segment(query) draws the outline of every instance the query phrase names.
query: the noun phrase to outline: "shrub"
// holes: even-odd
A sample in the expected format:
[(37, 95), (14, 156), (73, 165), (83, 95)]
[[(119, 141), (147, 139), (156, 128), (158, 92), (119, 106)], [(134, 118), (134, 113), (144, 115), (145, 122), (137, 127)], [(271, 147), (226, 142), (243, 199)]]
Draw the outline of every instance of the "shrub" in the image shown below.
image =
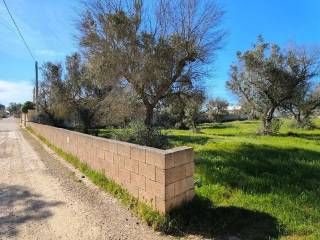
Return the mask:
[(304, 129), (307, 130), (311, 130), (315, 128), (315, 125), (313, 124), (311, 119), (310, 118), (306, 118), (300, 121), (296, 121), (296, 119), (293, 123), (292, 121), (291, 127), (296, 128)]
[(283, 124), (283, 121), (282, 120), (278, 118), (274, 118), (271, 123), (267, 129), (262, 128), (260, 131), (260, 133), (269, 135), (276, 134), (278, 133), (280, 129)]
[(134, 121), (129, 124), (128, 128), (116, 129), (112, 130), (111, 138), (118, 140), (123, 141), (129, 142), (141, 145), (164, 149), (168, 147), (168, 141), (167, 137), (163, 134), (161, 132), (159, 128), (151, 127), (146, 126), (143, 122), (139, 121)]

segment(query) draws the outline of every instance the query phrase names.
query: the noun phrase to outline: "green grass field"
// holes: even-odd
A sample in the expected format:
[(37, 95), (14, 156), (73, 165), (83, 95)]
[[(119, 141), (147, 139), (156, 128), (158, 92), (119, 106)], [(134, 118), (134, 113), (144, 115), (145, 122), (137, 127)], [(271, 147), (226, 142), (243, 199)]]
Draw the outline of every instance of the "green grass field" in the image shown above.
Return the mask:
[(320, 121), (316, 120), (316, 124), (318, 128), (314, 130), (299, 130), (290, 128), (289, 122), (286, 122), (277, 136), (260, 136), (256, 134), (260, 126), (260, 121), (247, 121), (218, 124), (204, 124), (200, 126), (201, 133), (194, 133), (184, 130), (165, 130), (170, 137), (170, 141), (173, 146), (185, 145), (194, 147), (196, 154), (196, 191), (198, 198), (209, 203), (210, 207), (203, 213), (196, 212), (194, 217), (198, 222), (192, 222), (190, 232), (195, 233), (199, 232), (211, 237), (229, 235), (238, 236), (242, 239), (320, 239)]

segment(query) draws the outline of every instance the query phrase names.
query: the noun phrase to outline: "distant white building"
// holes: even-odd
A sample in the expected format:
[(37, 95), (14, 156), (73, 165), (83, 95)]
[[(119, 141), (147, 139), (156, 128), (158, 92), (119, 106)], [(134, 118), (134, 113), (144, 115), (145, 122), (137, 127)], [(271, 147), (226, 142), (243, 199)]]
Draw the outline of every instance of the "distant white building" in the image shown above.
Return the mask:
[(227, 110), (228, 114), (224, 116), (223, 121), (230, 121), (243, 120), (247, 120), (248, 118), (249, 117), (245, 114), (241, 114), (241, 106), (233, 105), (235, 106), (228, 106)]
[(229, 105), (227, 108), (227, 110), (229, 113), (230, 114), (239, 113), (241, 110), (241, 106), (236, 106), (238, 105), (232, 106)]

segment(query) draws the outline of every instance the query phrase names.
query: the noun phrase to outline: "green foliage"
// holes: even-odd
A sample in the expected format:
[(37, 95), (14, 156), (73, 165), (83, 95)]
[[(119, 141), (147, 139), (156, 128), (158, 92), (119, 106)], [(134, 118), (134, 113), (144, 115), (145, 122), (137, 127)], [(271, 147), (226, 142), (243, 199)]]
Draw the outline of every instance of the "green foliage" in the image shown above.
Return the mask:
[(188, 128), (194, 130), (192, 131), (197, 132), (198, 131), (197, 126), (202, 114), (201, 110), (204, 102), (205, 100), (205, 96), (204, 92), (200, 90), (201, 91), (195, 92), (195, 93), (193, 98), (189, 99), (186, 101), (185, 112), (184, 123)]
[(209, 101), (207, 104), (207, 114), (210, 121), (217, 122), (222, 122), (223, 118), (228, 114), (227, 108), (228, 110), (229, 103), (225, 100), (219, 98), (215, 98), (210, 100)]
[(270, 121), (272, 122), (267, 126), (262, 126), (262, 130), (261, 128), (259, 132), (265, 134), (267, 133), (267, 135), (271, 135), (276, 134), (280, 131), (281, 126), (283, 125), (283, 121), (279, 118), (274, 118)]
[(308, 116), (307, 118), (303, 118), (302, 120), (300, 119), (299, 121), (295, 120), (292, 122), (291, 127), (301, 129), (311, 130), (315, 128), (316, 127), (312, 121)]
[(35, 107), (34, 103), (30, 101), (26, 101), (22, 106), (21, 111), (24, 113), (28, 113), (28, 110), (32, 110), (36, 108)]
[(314, 54), (304, 49), (293, 47), (283, 50), (276, 44), (265, 42), (259, 35), (257, 43), (253, 44), (253, 48), (242, 53), (238, 51), (237, 55), (238, 63), (231, 66), (230, 80), (227, 82), (227, 86), (240, 98), (240, 102), (243, 103), (262, 116), (263, 126), (263, 134), (272, 134), (272, 121), (275, 112), (284, 106), (294, 113), (304, 111), (309, 116), (320, 103), (318, 94), (312, 93), (318, 96), (310, 98), (313, 101), (305, 101), (310, 89), (311, 83), (320, 73), (319, 63), (319, 55)]
[(118, 140), (123, 141), (129, 142), (141, 145), (164, 149), (168, 147), (168, 141), (166, 136), (162, 133), (161, 133), (160, 129), (153, 127), (149, 127), (145, 125), (142, 121), (133, 121), (135, 122), (131, 122), (127, 128), (115, 129), (112, 131), (111, 138)]
[(8, 109), (8, 110), (10, 113), (10, 114), (15, 116), (16, 117), (20, 117), (21, 111), (21, 107), (23, 106), (19, 103), (10, 103)]

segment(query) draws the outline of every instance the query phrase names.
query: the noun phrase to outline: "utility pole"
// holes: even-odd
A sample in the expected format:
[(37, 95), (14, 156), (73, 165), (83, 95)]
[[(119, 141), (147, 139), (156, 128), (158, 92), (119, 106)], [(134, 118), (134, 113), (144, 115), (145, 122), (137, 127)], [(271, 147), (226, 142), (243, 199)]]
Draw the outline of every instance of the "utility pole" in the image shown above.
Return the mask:
[(35, 97), (36, 111), (38, 114), (39, 110), (39, 104), (38, 100), (39, 102), (38, 95), (38, 63), (39, 62), (35, 61), (35, 77), (36, 75), (35, 84)]

